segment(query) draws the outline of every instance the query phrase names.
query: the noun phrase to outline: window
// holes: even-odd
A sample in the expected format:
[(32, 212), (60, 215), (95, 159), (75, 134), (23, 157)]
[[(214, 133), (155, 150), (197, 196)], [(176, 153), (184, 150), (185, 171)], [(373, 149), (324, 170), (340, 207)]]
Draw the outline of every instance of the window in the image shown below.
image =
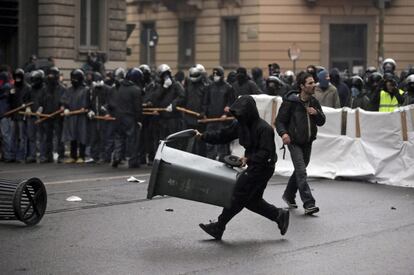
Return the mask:
[(178, 68), (188, 68), (194, 65), (195, 61), (195, 20), (182, 20), (179, 24), (179, 32), (178, 55), (179, 53), (178, 60)]
[(360, 73), (360, 71), (364, 71), (367, 63), (367, 24), (330, 24), (330, 45), (329, 49), (330, 55), (330, 69), (335, 67), (342, 71), (347, 71), (351, 73)]
[(223, 18), (221, 26), (221, 63), (223, 67), (229, 68), (233, 68), (238, 67), (239, 63), (239, 25), (238, 18), (231, 17), (233, 18)]
[(81, 0), (80, 3), (80, 46), (82, 47), (95, 48), (99, 48), (100, 44), (101, 21), (101, 6), (103, 1), (97, 0)]
[(141, 26), (140, 45), (140, 63), (143, 64), (148, 64), (151, 68), (151, 66), (155, 65), (155, 44), (154, 40), (155, 28), (155, 23), (153, 22), (142, 22)]

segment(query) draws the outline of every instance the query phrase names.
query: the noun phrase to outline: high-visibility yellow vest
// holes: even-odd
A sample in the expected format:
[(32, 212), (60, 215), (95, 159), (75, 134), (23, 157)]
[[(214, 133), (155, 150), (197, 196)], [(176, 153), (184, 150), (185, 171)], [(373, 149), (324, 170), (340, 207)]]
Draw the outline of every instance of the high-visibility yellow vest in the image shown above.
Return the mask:
[[(379, 112), (393, 112), (397, 107), (398, 109), (399, 105), (397, 98), (395, 96), (391, 97), (389, 93), (388, 93), (383, 90), (381, 90), (380, 95), (380, 101), (379, 108)], [(399, 93), (401, 94), (405, 93), (401, 90), (399, 90)]]

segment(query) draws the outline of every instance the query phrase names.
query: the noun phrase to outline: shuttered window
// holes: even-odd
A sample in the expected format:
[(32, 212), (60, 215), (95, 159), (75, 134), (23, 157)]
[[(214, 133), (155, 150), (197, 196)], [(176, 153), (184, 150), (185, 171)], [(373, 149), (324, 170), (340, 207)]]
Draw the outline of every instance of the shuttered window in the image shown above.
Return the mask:
[(195, 64), (195, 20), (181, 20), (179, 23), (179, 32), (178, 55), (178, 64), (179, 68), (183, 69), (187, 69)]
[(150, 66), (154, 66), (155, 64), (155, 44), (151, 43), (151, 35), (152, 33), (155, 29), (155, 23), (153, 22), (142, 22), (141, 25), (140, 47), (140, 63), (142, 64), (146, 64)]
[(99, 48), (100, 40), (100, 35), (101, 9), (101, 5), (100, 0), (81, 0), (80, 9), (81, 7), (80, 16), (80, 45), (84, 47), (94, 47)]
[(221, 31), (221, 63), (223, 67), (230, 68), (234, 68), (239, 66), (239, 19), (236, 17), (222, 18)]

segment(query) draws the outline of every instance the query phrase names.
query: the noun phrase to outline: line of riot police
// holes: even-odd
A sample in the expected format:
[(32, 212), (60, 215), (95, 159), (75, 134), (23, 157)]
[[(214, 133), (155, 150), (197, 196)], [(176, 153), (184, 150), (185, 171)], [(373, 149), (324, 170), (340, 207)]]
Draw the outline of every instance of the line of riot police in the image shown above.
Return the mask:
[[(146, 64), (127, 70), (120, 68), (102, 75), (102, 70), (88, 70), (76, 69), (71, 72), (69, 88), (62, 83), (60, 70), (55, 65), (44, 70), (33, 70), (27, 78), (23, 69), (16, 69), (11, 77), (4, 71), (0, 73), (0, 105), (2, 144), (2, 157), (5, 162), (46, 163), (52, 162), (79, 163), (89, 162), (110, 163), (114, 168), (127, 159), (129, 168), (138, 168), (142, 164), (151, 164), (159, 141), (173, 133), (188, 128), (196, 129), (202, 132), (206, 130), (216, 130), (228, 125), (229, 109), (231, 105), (239, 95), (265, 94), (283, 96), (289, 91), (295, 88), (295, 74), (291, 71), (285, 71), (282, 75), (280, 66), (276, 63), (269, 64), (269, 75), (265, 80), (262, 70), (257, 67), (253, 68), (250, 75), (244, 66), (228, 73), (227, 79), (223, 68), (217, 65), (209, 75), (202, 64), (196, 64), (189, 69), (186, 77), (183, 71), (174, 75), (168, 64), (162, 64), (154, 71)], [(319, 84), (318, 91), (315, 95), (322, 105), (333, 107), (347, 107), (378, 111), (391, 111), (398, 106), (414, 104), (414, 69), (412, 68), (402, 75), (401, 81), (395, 74), (396, 64), (393, 59), (385, 59), (381, 69), (382, 73), (370, 66), (363, 75), (349, 76), (334, 68), (329, 73), (324, 67), (309, 65), (306, 71), (312, 74)], [(213, 145), (194, 139), (187, 143), (178, 141), (173, 146), (215, 159), (221, 160), (230, 153), (229, 145)], [(222, 122), (200, 123), (199, 120), (206, 118), (224, 118)], [(334, 105), (323, 101), (328, 93), (337, 99)], [(69, 149), (69, 153), (65, 158), (65, 148)]]

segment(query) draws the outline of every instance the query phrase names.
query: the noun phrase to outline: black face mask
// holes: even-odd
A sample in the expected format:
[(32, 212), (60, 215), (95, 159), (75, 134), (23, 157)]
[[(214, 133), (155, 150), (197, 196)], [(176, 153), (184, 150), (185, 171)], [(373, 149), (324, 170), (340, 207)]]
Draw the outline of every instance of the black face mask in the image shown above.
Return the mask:
[(71, 79), (71, 83), (74, 88), (76, 88), (80, 86), (80, 82), (79, 81), (75, 79)]
[(246, 82), (247, 80), (247, 76), (243, 74), (237, 74), (236, 79), (237, 77), (237, 80), (240, 84)]
[(47, 82), (49, 85), (56, 86), (58, 82), (56, 78), (54, 77), (48, 77), (47, 80)]
[(15, 84), (13, 84), (17, 87), (22, 87), (24, 82), (23, 81), (21, 78), (19, 81), (15, 80)]
[(36, 82), (32, 83), (32, 87), (35, 89), (40, 89), (42, 87), (43, 83), (44, 82), (38, 81), (34, 81)]

